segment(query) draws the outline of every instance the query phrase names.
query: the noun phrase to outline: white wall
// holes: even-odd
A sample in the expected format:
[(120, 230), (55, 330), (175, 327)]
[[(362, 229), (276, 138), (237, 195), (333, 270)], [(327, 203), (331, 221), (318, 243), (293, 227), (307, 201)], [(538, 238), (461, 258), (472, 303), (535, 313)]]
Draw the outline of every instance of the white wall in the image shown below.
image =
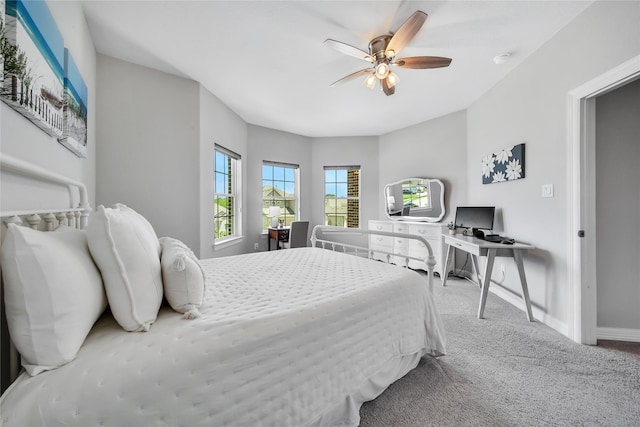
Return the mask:
[[(467, 111), (468, 135), (467, 154), (468, 174), (467, 194), (469, 203), (495, 205), (502, 209), (502, 228), (500, 233), (532, 244), (538, 248), (524, 262), (535, 316), (561, 332), (568, 333), (568, 293), (566, 272), (567, 266), (567, 189), (566, 165), (567, 93), (573, 89), (640, 53), (640, 2), (596, 2), (477, 101)], [(480, 183), (480, 162), (482, 157), (495, 151), (522, 142), (526, 142), (526, 178), (518, 181), (486, 185)], [(499, 259), (497, 263), (506, 265), (505, 295), (521, 294), (515, 266), (507, 259)], [(555, 198), (541, 198), (541, 184), (554, 184)]]
[[(567, 191), (566, 164), (567, 92), (640, 53), (640, 3), (607, 1), (595, 3), (465, 111), (458, 112), (378, 137), (378, 189), (363, 188), (363, 219), (384, 217), (382, 191), (385, 184), (411, 176), (437, 177), (445, 182), (447, 215), (443, 221), (452, 220), (457, 204), (495, 204), (500, 209), (497, 231), (539, 247), (525, 261), (535, 316), (563, 333), (567, 333), (569, 294), (566, 284), (567, 244)], [(145, 145), (144, 151), (133, 156), (144, 165), (161, 164), (186, 173), (166, 187), (155, 185), (163, 194), (149, 198), (149, 192), (137, 195), (151, 199), (142, 206), (153, 216), (167, 199), (164, 193), (181, 191), (186, 203), (199, 204), (200, 227), (193, 226), (197, 219), (182, 217), (184, 209), (163, 211), (158, 223), (169, 232), (171, 224), (177, 224), (176, 235), (185, 239), (202, 239), (200, 246), (202, 257), (252, 251), (256, 241), (264, 251), (267, 241), (261, 234), (261, 164), (264, 159), (295, 163), (301, 165), (301, 218), (320, 223), (322, 190), (319, 186), (318, 174), (324, 163), (357, 163), (375, 170), (376, 153), (360, 152), (369, 138), (315, 139), (245, 124), (225, 106), (193, 82), (148, 70), (133, 73), (139, 83), (165, 95), (170, 86), (182, 89), (168, 97), (183, 115), (167, 106), (161, 108), (160, 120), (167, 123), (167, 134), (152, 138), (142, 133), (141, 126), (133, 126), (141, 135), (125, 135), (132, 143)], [(243, 154), (245, 195), (244, 206), (244, 243), (231, 249), (212, 253), (205, 233), (211, 228), (208, 194), (212, 180), (207, 172), (211, 145), (215, 141)], [(526, 178), (519, 181), (488, 185), (481, 185), (480, 159), (485, 155), (521, 142), (526, 142)], [(499, 259), (508, 268), (503, 295), (507, 298), (520, 294), (519, 281), (513, 264), (508, 259)], [(125, 193), (128, 180), (113, 176), (115, 169), (98, 166), (98, 180)], [(103, 151), (124, 148), (121, 132), (108, 128), (109, 138), (97, 140), (100, 163)], [(130, 94), (119, 89), (120, 95), (127, 103), (125, 113), (138, 112), (139, 100), (129, 100)], [(543, 198), (540, 194), (541, 184), (554, 184), (555, 198)], [(150, 162), (152, 144), (158, 150), (166, 144), (173, 147), (156, 155), (160, 162)], [(114, 98), (103, 105), (114, 110), (124, 107), (120, 99)], [(190, 154), (174, 152), (176, 141), (190, 141), (184, 149)], [(106, 163), (115, 164), (125, 161), (112, 154), (104, 154)], [(191, 176), (194, 164), (200, 165), (199, 178)], [(335, 146), (340, 146), (341, 155), (331, 156)], [(187, 159), (199, 155), (196, 163)], [(112, 81), (116, 90), (114, 77), (104, 76)], [(200, 153), (191, 153), (194, 146)], [(128, 171), (131, 179), (137, 175)]]
[(379, 199), (382, 193), (378, 188), (379, 176), (378, 145), (380, 139), (376, 136), (358, 137), (313, 138), (312, 143), (312, 156), (313, 162), (311, 179), (313, 184), (311, 189), (312, 201), (311, 229), (316, 225), (324, 225), (324, 211), (325, 207), (324, 200), (325, 191), (324, 186), (324, 166), (341, 166), (360, 165), (360, 228), (368, 229), (368, 220), (378, 218), (378, 211)]
[(378, 204), (375, 219), (386, 219), (384, 208), (383, 191), (385, 185), (407, 178), (413, 177), (436, 178), (442, 180), (445, 186), (445, 202), (446, 214), (441, 223), (454, 219), (456, 206), (466, 204), (467, 196), (467, 170), (466, 147), (467, 135), (466, 110), (454, 113), (380, 136), (379, 147), (379, 163)]
[[(27, 119), (0, 101), (0, 152), (31, 163), (84, 183), (87, 187), (90, 204), (95, 207), (96, 156), (96, 55), (92, 40), (80, 4), (76, 2), (47, 2), (48, 6), (67, 47), (72, 54), (88, 90), (88, 102), (87, 159), (79, 158)], [(3, 211), (11, 210), (65, 208), (69, 207), (69, 190), (56, 186), (44, 186), (36, 181), (27, 180), (3, 172), (0, 177), (0, 206)], [(9, 359), (9, 337), (4, 321), (2, 328), (1, 357), (3, 361), (1, 384), (3, 390), (9, 385), (11, 376)], [(77, 195), (73, 195), (71, 200), (74, 204), (78, 202)]]
[(640, 79), (596, 99), (596, 213), (597, 227), (596, 231), (597, 275), (597, 327), (635, 329), (640, 330), (640, 167)]
[[(248, 194), (246, 190), (250, 188), (247, 178), (247, 166), (250, 161), (247, 148), (247, 125), (243, 120), (206, 89), (200, 86), (199, 91), (199, 107), (200, 123), (199, 132), (200, 146), (199, 150), (200, 222), (199, 232), (200, 236), (200, 258), (206, 258), (246, 253), (252, 240), (246, 237), (251, 211), (247, 209)], [(214, 249), (214, 222), (213, 187), (214, 147), (215, 143), (241, 155), (241, 181), (244, 189), (242, 201), (243, 213), (242, 229), (245, 237), (236, 244), (222, 248)], [(196, 223), (188, 225), (196, 229)]]
[[(358, 153), (372, 138), (313, 139), (247, 124), (196, 82), (102, 56), (97, 59), (80, 5), (75, 2), (48, 2), (51, 10), (89, 88), (88, 159), (80, 159), (5, 105), (0, 105), (0, 150), (87, 183), (93, 203), (125, 202), (149, 217), (159, 235), (172, 235), (185, 241), (204, 257), (253, 251), (253, 244), (259, 241), (264, 251), (266, 239), (260, 236), (261, 190), (260, 174), (262, 159), (298, 163), (302, 169), (302, 218), (320, 223), (322, 190), (318, 191), (317, 173), (326, 162), (364, 164), (372, 175), (377, 158), (377, 188), (371, 191), (368, 172), (363, 190), (363, 219), (384, 218), (382, 191), (384, 184), (410, 176), (442, 178), (446, 185), (447, 221), (453, 218), (455, 206), (462, 204), (492, 204), (501, 208), (500, 232), (531, 243), (540, 248), (525, 260), (535, 315), (566, 334), (568, 300), (566, 282), (567, 213), (566, 144), (567, 92), (640, 53), (640, 2), (595, 2), (591, 6), (468, 109), (378, 137), (378, 153)], [(213, 253), (207, 230), (212, 229), (210, 196), (212, 181), (209, 170), (212, 144), (218, 142), (243, 155), (244, 207), (244, 243)], [(526, 141), (526, 179), (483, 186), (480, 179), (480, 159), (488, 153)], [(507, 266), (506, 295), (520, 294), (515, 267), (507, 260), (498, 260)], [(540, 197), (541, 184), (554, 184), (555, 198), (545, 199)], [(342, 147), (343, 155), (331, 158), (332, 145)]]
[[(87, 159), (81, 159), (57, 142), (55, 138), (48, 135), (27, 119), (7, 106), (4, 102), (0, 102), (0, 152), (19, 158), (82, 182), (87, 186), (91, 205), (95, 206), (96, 155), (96, 55), (92, 40), (80, 4), (76, 2), (51, 2), (47, 4), (64, 39), (65, 46), (71, 51), (88, 89), (88, 114)], [(2, 184), (2, 209), (13, 209), (15, 195), (3, 177)], [(19, 208), (26, 208), (23, 203)]]
[(262, 164), (265, 160), (270, 161), (296, 164), (300, 165), (300, 203), (299, 210), (300, 220), (311, 220), (312, 212), (312, 189), (311, 180), (312, 160), (311, 139), (307, 137), (254, 125), (248, 125), (248, 159), (246, 163), (247, 169), (247, 203), (246, 207), (247, 217), (247, 226), (245, 235), (247, 240), (247, 251), (254, 251), (254, 244), (258, 242), (260, 251), (267, 250), (267, 235), (262, 233)]
[(199, 83), (102, 55), (98, 55), (97, 65), (97, 110), (98, 114), (97, 133), (97, 179), (96, 202), (108, 206), (117, 203), (124, 203), (145, 216), (153, 226), (159, 237), (168, 236), (182, 240), (196, 252), (200, 246), (199, 175), (200, 156), (199, 143)]

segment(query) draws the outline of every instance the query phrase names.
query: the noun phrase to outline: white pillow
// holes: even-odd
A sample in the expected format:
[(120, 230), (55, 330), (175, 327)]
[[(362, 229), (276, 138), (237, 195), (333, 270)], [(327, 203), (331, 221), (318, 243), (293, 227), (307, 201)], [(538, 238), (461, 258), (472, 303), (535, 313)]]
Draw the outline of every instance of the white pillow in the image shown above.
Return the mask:
[(22, 365), (32, 377), (43, 371), (57, 368), (73, 360), (93, 325), (105, 309), (107, 302), (100, 274), (90, 255), (85, 233), (65, 226), (53, 232), (43, 232), (9, 223), (2, 249), (1, 258), (7, 321), (11, 337), (22, 358)]
[(203, 301), (206, 281), (204, 272), (199, 261), (195, 255), (184, 243), (179, 240), (163, 236), (160, 240), (162, 248), (161, 263), (164, 291), (165, 297), (174, 310), (184, 314), (184, 318), (193, 319), (201, 316), (198, 310)]
[(162, 300), (163, 293), (160, 264), (160, 246), (154, 230), (147, 220), (132, 209), (122, 204), (118, 204), (109, 209), (101, 205), (90, 218), (87, 228), (87, 234), (90, 251), (102, 274), (109, 304), (114, 318), (126, 331), (148, 331), (151, 325), (156, 319)]

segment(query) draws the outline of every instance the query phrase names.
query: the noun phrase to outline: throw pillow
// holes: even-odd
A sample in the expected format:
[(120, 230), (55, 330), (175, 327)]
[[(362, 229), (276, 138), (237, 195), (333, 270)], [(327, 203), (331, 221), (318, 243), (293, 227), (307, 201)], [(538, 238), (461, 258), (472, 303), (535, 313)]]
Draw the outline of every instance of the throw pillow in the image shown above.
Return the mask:
[(165, 296), (171, 307), (176, 311), (184, 314), (183, 318), (193, 319), (201, 316), (198, 309), (203, 301), (206, 281), (204, 272), (199, 261), (195, 255), (184, 243), (179, 240), (167, 237), (160, 238), (162, 248), (161, 263), (164, 291)]
[(22, 365), (32, 377), (43, 371), (57, 368), (73, 360), (95, 322), (104, 311), (107, 303), (100, 274), (89, 252), (86, 234), (82, 231), (62, 226), (54, 232), (43, 232), (9, 223), (3, 245), (1, 258), (7, 322), (11, 337), (21, 356)]
[(101, 272), (109, 304), (114, 318), (126, 331), (148, 331), (151, 325), (156, 319), (162, 300), (163, 293), (160, 263), (160, 246), (153, 227), (145, 218), (132, 209), (122, 204), (118, 204), (109, 209), (101, 205), (90, 218), (87, 228), (88, 243), (92, 255)]

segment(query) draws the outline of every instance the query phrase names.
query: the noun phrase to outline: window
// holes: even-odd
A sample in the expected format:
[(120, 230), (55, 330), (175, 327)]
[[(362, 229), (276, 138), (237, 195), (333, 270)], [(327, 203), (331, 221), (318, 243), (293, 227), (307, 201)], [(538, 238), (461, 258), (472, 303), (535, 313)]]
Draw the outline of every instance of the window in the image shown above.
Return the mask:
[(214, 238), (217, 243), (241, 235), (240, 224), (240, 199), (239, 195), (240, 187), (240, 155), (215, 144), (214, 157)]
[(360, 195), (360, 166), (343, 166), (341, 167), (325, 167), (325, 225), (352, 228), (359, 228), (360, 213), (359, 209)]
[(429, 195), (429, 188), (422, 180), (418, 179), (419, 180), (406, 180), (402, 182), (403, 202), (403, 206), (408, 207), (411, 209), (422, 208), (431, 208), (431, 203)]
[(264, 160), (262, 170), (262, 180), (263, 210), (262, 215), (263, 231), (266, 231), (271, 220), (269, 216), (269, 208), (272, 206), (279, 206), (281, 214), (278, 218), (283, 226), (288, 226), (299, 217), (299, 197), (298, 192), (299, 166), (297, 165), (265, 161)]

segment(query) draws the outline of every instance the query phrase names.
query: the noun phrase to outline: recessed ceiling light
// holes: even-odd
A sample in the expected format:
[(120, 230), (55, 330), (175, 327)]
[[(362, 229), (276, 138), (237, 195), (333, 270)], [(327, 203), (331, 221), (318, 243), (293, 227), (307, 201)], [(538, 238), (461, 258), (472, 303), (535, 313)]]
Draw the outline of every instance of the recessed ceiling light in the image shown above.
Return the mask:
[(494, 63), (499, 65), (505, 63), (510, 58), (510, 54), (508, 53), (503, 53), (494, 57), (493, 60)]

